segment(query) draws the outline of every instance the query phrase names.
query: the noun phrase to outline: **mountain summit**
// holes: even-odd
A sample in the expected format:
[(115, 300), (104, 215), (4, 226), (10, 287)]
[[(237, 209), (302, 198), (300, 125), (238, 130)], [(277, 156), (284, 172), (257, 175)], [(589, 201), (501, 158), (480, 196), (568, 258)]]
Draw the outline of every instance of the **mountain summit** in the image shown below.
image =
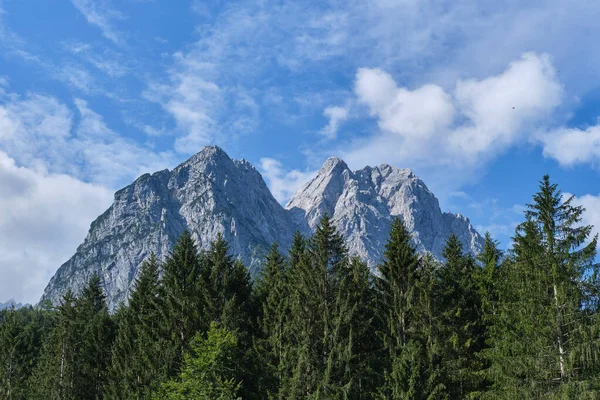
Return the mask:
[(189, 230), (201, 249), (207, 248), (220, 232), (229, 243), (233, 252), (254, 272), (259, 268), (266, 251), (274, 241), (287, 248), (296, 229), (308, 235), (314, 230), (320, 218), (327, 212), (347, 241), (351, 255), (362, 256), (373, 268), (380, 259), (391, 222), (398, 215), (412, 232), (415, 244), (420, 251), (428, 251), (439, 258), (446, 239), (453, 232), (463, 243), (467, 252), (476, 253), (481, 249), (482, 239), (464, 216), (441, 212), (437, 199), (411, 171), (385, 165), (353, 171), (339, 158), (329, 158), (315, 177), (298, 191), (284, 208), (274, 199), (260, 173), (246, 160), (233, 160), (219, 147), (209, 146), (174, 169), (143, 175), (130, 185), (116, 192), (113, 204), (91, 224), (88, 235), (72, 257), (60, 267), (45, 289), (42, 299), (49, 299), (56, 304), (66, 289), (80, 290), (94, 272), (102, 277), (110, 309), (127, 299), (141, 262), (153, 251), (160, 259), (164, 258), (185, 228)]

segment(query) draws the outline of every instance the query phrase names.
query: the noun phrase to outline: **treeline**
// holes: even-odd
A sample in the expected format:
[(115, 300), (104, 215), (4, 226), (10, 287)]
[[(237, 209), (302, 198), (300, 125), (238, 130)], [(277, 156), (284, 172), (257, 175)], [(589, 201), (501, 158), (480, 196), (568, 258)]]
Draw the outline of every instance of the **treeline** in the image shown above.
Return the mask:
[(68, 291), (57, 308), (45, 303), (35, 309), (10, 309), (0, 313), (0, 398), (14, 399), (396, 399), (600, 399), (600, 284), (595, 263), (596, 238), (591, 236), (591, 227), (580, 225), (583, 209), (572, 204), (545, 176), (514, 235), (512, 249), (504, 255), (488, 234), (483, 251), (476, 259), (465, 253), (457, 237), (447, 238), (443, 264), (426, 255), (419, 255), (411, 243), (411, 235), (399, 220), (393, 221), (382, 262), (374, 275), (361, 259), (349, 257), (343, 240), (326, 216), (309, 239), (295, 234), (292, 247), (284, 253), (273, 244), (259, 277), (252, 283), (246, 268), (231, 256), (227, 244), (220, 235), (207, 251), (199, 252), (189, 232), (184, 233), (166, 260), (162, 263), (153, 256), (144, 262), (128, 303), (109, 316), (99, 276), (95, 276), (78, 296)]

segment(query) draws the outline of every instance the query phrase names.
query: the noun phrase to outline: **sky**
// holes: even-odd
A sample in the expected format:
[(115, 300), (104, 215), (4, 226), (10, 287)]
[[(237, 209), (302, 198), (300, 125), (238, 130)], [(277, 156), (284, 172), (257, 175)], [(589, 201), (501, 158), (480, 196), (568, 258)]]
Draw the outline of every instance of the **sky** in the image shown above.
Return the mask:
[(233, 158), (249, 160), (261, 171), (273, 194), (283, 205), (300, 185), (310, 179), (329, 156), (340, 156), (354, 169), (386, 163), (413, 170), (439, 198), (442, 210), (466, 215), (481, 233), (488, 231), (506, 247), (544, 173), (587, 209), (583, 222), (600, 226), (600, 54), (596, 45), (600, 32), (600, 2), (575, 0), (349, 0), (294, 1), (36, 0), (0, 0), (0, 299), (36, 303), (50, 277), (84, 239), (92, 221), (111, 204), (114, 192), (144, 173), (174, 167), (207, 145), (218, 144)]

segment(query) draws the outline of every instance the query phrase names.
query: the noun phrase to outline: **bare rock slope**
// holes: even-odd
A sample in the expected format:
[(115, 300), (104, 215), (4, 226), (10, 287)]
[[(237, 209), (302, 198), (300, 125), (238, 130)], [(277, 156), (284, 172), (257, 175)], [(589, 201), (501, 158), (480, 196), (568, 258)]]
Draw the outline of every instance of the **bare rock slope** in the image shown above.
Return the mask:
[(437, 199), (411, 171), (384, 165), (374, 168), (368, 167), (354, 172), (340, 159), (330, 158), (315, 177), (296, 193), (285, 208), (274, 199), (259, 172), (247, 161), (231, 160), (222, 149), (211, 145), (174, 169), (143, 175), (130, 185), (115, 193), (112, 206), (92, 223), (87, 237), (72, 257), (60, 267), (45, 289), (42, 299), (58, 302), (62, 293), (68, 289), (78, 292), (94, 272), (102, 276), (110, 308), (114, 309), (120, 302), (126, 301), (141, 263), (152, 251), (163, 259), (184, 229), (189, 229), (201, 248), (206, 248), (218, 233), (222, 233), (236, 255), (242, 259), (252, 272), (256, 271), (271, 243), (277, 242), (284, 248), (288, 248), (294, 231), (299, 230), (307, 234), (313, 231), (321, 217), (326, 213), (333, 217), (334, 222), (346, 239), (351, 254), (362, 256), (372, 268), (378, 263), (392, 218), (399, 216), (412, 232), (419, 251), (428, 251), (439, 258), (446, 238), (452, 233), (456, 234), (469, 252), (476, 253), (481, 249), (482, 239), (464, 216), (441, 212)]

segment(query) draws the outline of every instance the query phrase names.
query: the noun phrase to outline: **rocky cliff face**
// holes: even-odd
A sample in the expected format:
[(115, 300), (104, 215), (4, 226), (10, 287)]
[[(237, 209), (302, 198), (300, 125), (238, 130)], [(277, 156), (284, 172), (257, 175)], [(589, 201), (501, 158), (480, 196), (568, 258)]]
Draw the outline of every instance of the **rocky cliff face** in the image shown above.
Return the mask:
[(420, 251), (429, 251), (439, 258), (446, 239), (452, 232), (459, 237), (469, 251), (475, 253), (480, 250), (482, 239), (463, 216), (441, 212), (437, 199), (411, 171), (384, 165), (375, 168), (367, 167), (353, 173), (342, 160), (330, 158), (315, 177), (295, 194), (285, 209), (274, 199), (258, 171), (247, 161), (232, 160), (220, 148), (212, 146), (206, 148), (173, 170), (166, 170), (141, 176), (132, 184), (117, 192), (112, 206), (92, 223), (88, 235), (73, 257), (61, 266), (44, 291), (43, 298), (58, 302), (62, 293), (68, 289), (79, 291), (94, 272), (102, 276), (111, 310), (127, 298), (141, 263), (152, 251), (163, 259), (184, 229), (189, 229), (201, 248), (206, 248), (218, 233), (222, 233), (236, 255), (242, 259), (252, 272), (256, 270), (271, 243), (277, 242), (284, 248), (288, 247), (295, 229), (310, 234), (323, 214), (328, 213), (347, 240), (351, 255), (361, 255), (373, 268), (379, 260), (392, 218), (399, 216), (413, 233), (415, 242)]
[(413, 235), (413, 240), (419, 251), (432, 253), (437, 259), (442, 259), (442, 251), (447, 238), (453, 233), (462, 241), (467, 252), (477, 254), (482, 248), (482, 238), (470, 224), (467, 218), (449, 213), (442, 213), (437, 199), (421, 180), (414, 175), (411, 170), (395, 168), (385, 164), (375, 167), (366, 167), (357, 171), (352, 172), (343, 161), (337, 158), (330, 158), (325, 163), (315, 178), (303, 186), (292, 198), (286, 207), (292, 214), (295, 222), (304, 232), (308, 233), (314, 230), (322, 216), (327, 213), (345, 238), (351, 254), (361, 256), (372, 268), (380, 261), (391, 223), (395, 217), (400, 218)]
[(287, 213), (273, 197), (259, 172), (247, 161), (231, 160), (219, 147), (207, 147), (172, 171), (167, 170), (141, 176), (135, 182), (116, 193), (112, 206), (92, 223), (87, 238), (78, 248), (74, 256), (60, 267), (45, 289), (43, 297), (58, 302), (62, 293), (69, 288), (79, 291), (93, 273), (99, 273), (103, 279), (109, 305), (111, 310), (127, 298), (140, 264), (153, 250), (160, 260), (165, 257), (183, 230), (189, 229), (200, 248), (207, 248), (220, 232), (229, 243), (234, 254), (239, 255), (251, 270), (255, 269), (271, 243), (276, 241), (287, 247), (295, 229)]

